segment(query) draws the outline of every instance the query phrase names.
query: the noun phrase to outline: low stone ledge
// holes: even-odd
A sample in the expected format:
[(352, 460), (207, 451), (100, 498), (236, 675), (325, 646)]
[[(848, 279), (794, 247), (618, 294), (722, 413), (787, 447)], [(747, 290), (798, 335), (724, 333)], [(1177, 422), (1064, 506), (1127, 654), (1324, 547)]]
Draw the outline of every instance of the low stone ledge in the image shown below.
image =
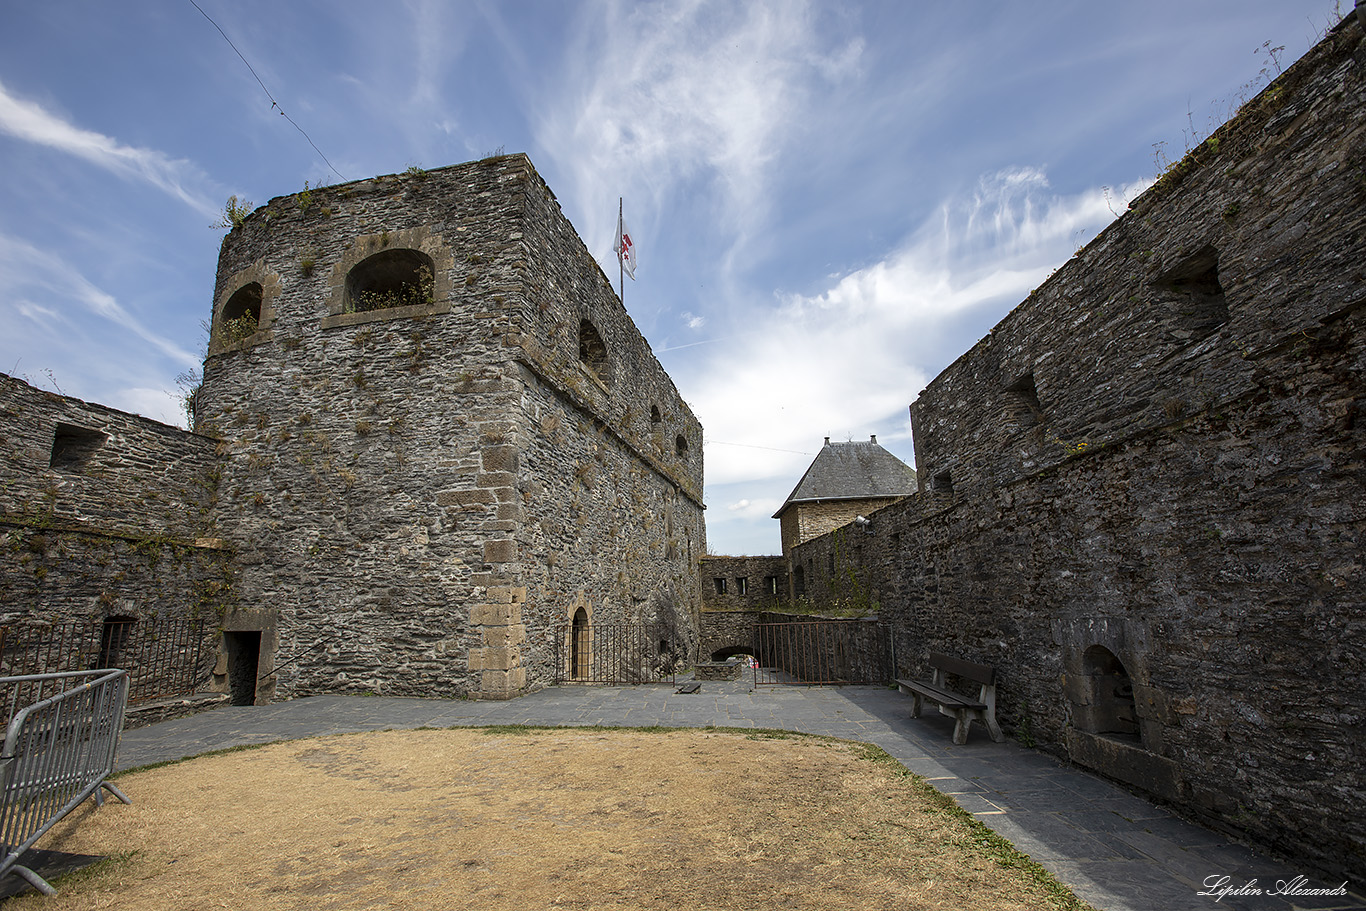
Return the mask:
[(208, 692), (184, 696), (172, 697), (130, 706), (126, 709), (124, 730), (130, 730), (173, 719), (193, 715), (229, 704), (229, 694)]
[(698, 662), (694, 667), (694, 679), (698, 680), (719, 681), (737, 681), (741, 678), (742, 666), (738, 661), (730, 660), (721, 662)]

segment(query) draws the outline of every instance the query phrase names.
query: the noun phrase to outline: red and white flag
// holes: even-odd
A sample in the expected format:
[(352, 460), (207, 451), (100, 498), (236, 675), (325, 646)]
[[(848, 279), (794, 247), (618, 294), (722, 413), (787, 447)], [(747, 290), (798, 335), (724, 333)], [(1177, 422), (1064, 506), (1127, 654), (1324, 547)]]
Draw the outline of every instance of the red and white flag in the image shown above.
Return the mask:
[(636, 248), (629, 229), (625, 224), (622, 216), (619, 212), (619, 217), (615, 248), (623, 273), (634, 280), (634, 271), (637, 263)]

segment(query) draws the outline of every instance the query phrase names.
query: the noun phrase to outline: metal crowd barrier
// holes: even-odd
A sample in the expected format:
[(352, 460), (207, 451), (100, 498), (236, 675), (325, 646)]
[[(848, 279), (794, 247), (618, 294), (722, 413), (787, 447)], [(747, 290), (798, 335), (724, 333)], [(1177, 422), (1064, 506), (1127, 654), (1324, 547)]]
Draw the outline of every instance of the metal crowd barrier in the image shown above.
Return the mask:
[[(64, 817), (92, 795), (101, 807), (105, 788), (125, 804), (131, 801), (105, 778), (112, 773), (128, 695), (128, 676), (125, 670), (100, 670), (0, 678), (0, 691), (10, 706), (10, 720), (0, 756), (0, 849), (5, 853), (0, 865), (0, 877), (16, 874), (45, 894), (55, 894), (53, 887), (34, 871), (18, 863), (23, 854)], [(58, 684), (64, 691), (15, 710), (22, 695), (35, 693), (39, 695)]]

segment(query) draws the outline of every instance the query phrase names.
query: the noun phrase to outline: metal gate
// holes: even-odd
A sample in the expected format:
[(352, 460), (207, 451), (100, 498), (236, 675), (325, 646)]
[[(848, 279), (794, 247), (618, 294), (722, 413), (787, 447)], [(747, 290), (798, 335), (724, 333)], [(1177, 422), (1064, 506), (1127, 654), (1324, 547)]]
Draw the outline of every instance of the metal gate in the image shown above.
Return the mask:
[(883, 685), (893, 680), (891, 630), (887, 624), (873, 620), (825, 620), (819, 621), (756, 624), (753, 629), (753, 647), (757, 665), (754, 680), (757, 685)]
[(659, 626), (636, 622), (615, 623), (559, 623), (551, 629), (555, 684), (634, 685), (648, 683), (674, 682), (677, 666), (684, 658), (683, 651), (672, 630), (661, 631)]
[[(53, 895), (54, 889), (34, 871), (18, 863), (23, 854), (54, 825), (92, 795), (101, 805), (105, 788), (126, 804), (130, 800), (105, 779), (112, 772), (128, 696), (128, 674), (120, 669), (0, 678), (0, 696), (12, 711), (0, 758), (0, 846), (5, 854), (0, 863), (0, 875), (17, 874), (44, 893)], [(56, 688), (62, 692), (34, 701), (33, 694)]]
[(129, 702), (135, 704), (166, 697), (192, 694), (207, 685), (215, 656), (210, 645), (215, 630), (206, 617), (128, 618), (98, 618), (42, 624), (0, 626), (0, 673), (12, 677), (88, 670), (94, 668), (123, 668), (129, 672)]

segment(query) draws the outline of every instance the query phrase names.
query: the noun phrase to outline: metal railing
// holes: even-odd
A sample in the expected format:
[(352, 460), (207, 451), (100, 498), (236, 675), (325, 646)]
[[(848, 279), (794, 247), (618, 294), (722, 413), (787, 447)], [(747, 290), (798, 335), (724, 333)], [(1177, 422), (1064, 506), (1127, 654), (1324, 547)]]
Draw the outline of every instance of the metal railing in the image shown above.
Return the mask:
[(129, 671), (129, 702), (135, 704), (166, 697), (192, 694), (208, 683), (214, 651), (206, 646), (213, 630), (206, 618), (100, 618), (43, 624), (19, 624), (0, 627), (0, 675), (29, 676), (116, 667)]
[(880, 622), (864, 620), (828, 620), (821, 621), (756, 624), (753, 630), (753, 650), (757, 663), (754, 680), (756, 685), (880, 685), (893, 679), (890, 627)]
[[(105, 778), (112, 773), (127, 701), (129, 680), (125, 670), (103, 670), (0, 678), (0, 693), (12, 714), (0, 756), (0, 849), (5, 853), (0, 863), (0, 878), (14, 873), (45, 894), (55, 894), (52, 886), (31, 869), (19, 863), (22, 855), (59, 821), (92, 795), (101, 806), (105, 788), (126, 804), (130, 800)], [(63, 691), (21, 708), (17, 705), (26, 693), (42, 692), (50, 684), (57, 684)]]
[(684, 659), (683, 648), (671, 632), (646, 623), (557, 624), (550, 629), (555, 684), (632, 685), (675, 681), (676, 668)]

